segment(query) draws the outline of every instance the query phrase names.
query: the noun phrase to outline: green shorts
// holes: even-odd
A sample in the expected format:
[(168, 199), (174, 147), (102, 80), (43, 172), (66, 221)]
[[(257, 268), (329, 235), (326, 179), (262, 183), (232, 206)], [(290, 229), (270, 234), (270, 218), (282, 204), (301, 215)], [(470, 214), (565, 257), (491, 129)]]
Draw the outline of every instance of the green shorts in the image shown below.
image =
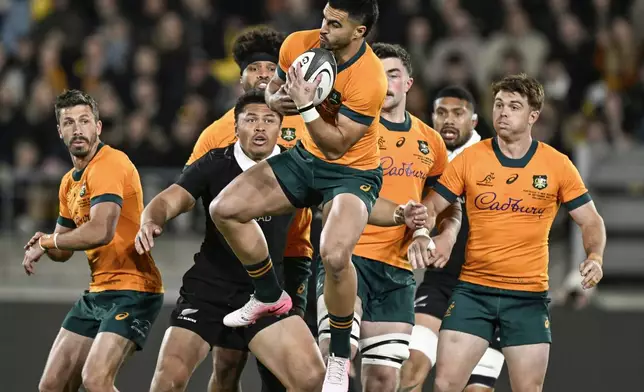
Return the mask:
[[(401, 322), (414, 325), (414, 299), (416, 284), (413, 273), (411, 271), (395, 267), (385, 263), (353, 255), (352, 261), (357, 273), (358, 287), (358, 296), (361, 300), (363, 313), (361, 320), (375, 322)], [(325, 273), (322, 261), (318, 258), (316, 293), (318, 299), (323, 293)]]
[(551, 343), (550, 317), (548, 307), (550, 300), (547, 296), (549, 292), (532, 292), (498, 289), (459, 281), (453, 292), (449, 306), (443, 318), (441, 330), (454, 330), (477, 336), (492, 342), (495, 328), (499, 327), (500, 347), (516, 346), (543, 343)]
[(324, 161), (316, 157), (305, 149), (299, 140), (294, 147), (267, 160), (273, 171), (282, 189), (294, 207), (303, 208), (325, 204), (340, 194), (349, 193), (358, 196), (365, 204), (369, 213), (377, 200), (382, 184), (382, 171), (381, 167), (371, 170), (360, 170), (342, 165)]
[(163, 304), (163, 294), (142, 292), (127, 290), (111, 290), (100, 292), (85, 292), (68, 313), (62, 325), (63, 329), (94, 339), (99, 332), (109, 332), (117, 334), (134, 342), (139, 350), (143, 348), (151, 327), (158, 315)]

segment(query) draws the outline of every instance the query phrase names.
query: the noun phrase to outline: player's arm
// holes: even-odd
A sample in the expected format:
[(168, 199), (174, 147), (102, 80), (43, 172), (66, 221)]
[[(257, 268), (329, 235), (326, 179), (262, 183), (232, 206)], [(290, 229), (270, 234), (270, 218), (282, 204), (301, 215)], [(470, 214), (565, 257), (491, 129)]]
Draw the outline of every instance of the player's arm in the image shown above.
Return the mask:
[(592, 200), (568, 213), (579, 227), (581, 231), (584, 248), (589, 259), (593, 259), (601, 263), (606, 245), (606, 232), (603, 219), (598, 212)]
[(367, 224), (383, 227), (387, 227), (405, 225), (414, 229), (421, 227), (425, 224), (427, 216), (426, 209), (421, 203), (410, 201), (405, 205), (399, 205), (390, 200), (379, 197), (373, 207), (372, 207)]
[(273, 77), (265, 89), (265, 100), (269, 107), (285, 115), (295, 115), (299, 114), (296, 106), (289, 95), (285, 91), (284, 86), (286, 82), (286, 75), (285, 70), (288, 70), (291, 65), (293, 60), (296, 58), (290, 49), (293, 33), (285, 39), (280, 48), (279, 63), (277, 69)]
[[(365, 123), (360, 123), (353, 120), (340, 112), (337, 116), (336, 126), (328, 123), (321, 118), (312, 103), (298, 110), (303, 114), (307, 129), (313, 140), (320, 150), (329, 161), (337, 160), (343, 157), (350, 148), (361, 138), (365, 135), (371, 122)], [(313, 113), (314, 118), (308, 117), (304, 113)]]
[(141, 216), (141, 223), (139, 231), (135, 239), (135, 247), (139, 255), (149, 251), (154, 247), (154, 238), (161, 234), (166, 223), (181, 214), (190, 211), (207, 188), (209, 176), (214, 175), (217, 160), (212, 159), (212, 153), (208, 153), (195, 161), (184, 169), (176, 183), (171, 185), (153, 198), (144, 209)]

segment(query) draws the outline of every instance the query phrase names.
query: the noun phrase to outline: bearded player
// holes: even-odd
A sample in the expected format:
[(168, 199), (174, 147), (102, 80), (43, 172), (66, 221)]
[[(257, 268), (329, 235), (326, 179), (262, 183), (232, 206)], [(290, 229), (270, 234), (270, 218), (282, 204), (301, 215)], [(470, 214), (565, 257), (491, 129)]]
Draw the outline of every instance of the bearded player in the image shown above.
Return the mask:
[(163, 303), (163, 289), (160, 274), (150, 254), (140, 255), (134, 250), (134, 237), (139, 229), (139, 217), (143, 208), (143, 195), (138, 171), (125, 154), (102, 143), (99, 138), (102, 130), (98, 107), (93, 98), (79, 90), (69, 90), (56, 97), (55, 108), (59, 135), (69, 150), (74, 168), (62, 178), (59, 193), (60, 210), (54, 234), (36, 233), (25, 247), (26, 251), (23, 265), (28, 275), (35, 273), (35, 264), (45, 253), (52, 261), (65, 262), (77, 251), (86, 251), (92, 279), (89, 288), (74, 305), (65, 318), (50, 352), (39, 386), (40, 391), (77, 391), (82, 384), (89, 391), (116, 391), (114, 380), (126, 358), (136, 350), (141, 350)]
[[(449, 257), (449, 261), (444, 268), (427, 268), (422, 282), (417, 289), (415, 305), (415, 324), (411, 337), (409, 358), (403, 365), (401, 373), (401, 386), (404, 391), (420, 392), (429, 373), (436, 360), (439, 332), (441, 321), (448, 307), (453, 288), (458, 282), (458, 277), (465, 259), (465, 251), (469, 228), (467, 217), (463, 215), (461, 227), (455, 242), (444, 240), (442, 233), (432, 239)], [(433, 123), (447, 146), (450, 161), (463, 151), (481, 140), (475, 129), (477, 122), (474, 99), (469, 91), (457, 86), (452, 86), (440, 90), (434, 101)], [(495, 336), (489, 347), (473, 371), (464, 392), (491, 392), (504, 364), (504, 358), (498, 346), (498, 337)]]
[[(361, 375), (363, 390), (370, 392), (397, 392), (400, 368), (409, 355), (408, 346), (414, 322), (414, 294), (416, 285), (412, 269), (406, 258), (406, 251), (409, 241), (404, 227), (381, 227), (367, 225), (354, 250), (352, 261), (358, 276), (358, 295), (352, 333), (352, 344), (360, 350), (362, 369)], [(421, 121), (406, 111), (406, 95), (413, 83), (411, 59), (406, 50), (398, 45), (375, 43), (373, 47), (374, 53), (380, 58), (388, 79), (388, 90), (380, 118), (379, 143), (384, 180), (381, 195), (399, 203), (409, 200), (421, 200), (425, 191), (435, 184), (447, 164), (447, 150), (439, 134)], [(323, 355), (328, 352), (329, 325), (328, 314), (322, 292), (324, 281), (324, 270), (320, 267), (318, 277), (318, 307), (319, 339)], [(442, 235), (447, 243), (455, 241), (460, 225), (460, 205), (456, 204), (441, 223)]]
[[(286, 36), (268, 27), (254, 27), (243, 32), (236, 39), (233, 45), (233, 57), (240, 69), (240, 84), (245, 93), (253, 89), (264, 90), (274, 75), (278, 66), (279, 50)], [(307, 277), (310, 273), (310, 262), (314, 251), (310, 241), (311, 209), (297, 209), (289, 228), (284, 256), (290, 266), (284, 270), (288, 277), (285, 282), (295, 284), (286, 287), (288, 293), (294, 295), (292, 312), (303, 317), (306, 306), (308, 287)], [(217, 390), (235, 390), (239, 384), (240, 370), (246, 361), (248, 351), (212, 345), (213, 371), (211, 382), (211, 388)], [(238, 140), (235, 124), (234, 107), (205, 129), (201, 134), (186, 165), (190, 165), (213, 149), (227, 147)], [(277, 142), (281, 147), (292, 148), (306, 131), (306, 126), (301, 116), (288, 116), (283, 118)], [(264, 386), (271, 392), (279, 391), (283, 389), (279, 382), (259, 361), (258, 366)]]
[[(580, 228), (587, 257), (579, 266), (584, 290), (593, 287), (602, 279), (602, 260), (606, 242), (605, 227), (577, 170), (569, 158), (547, 145), (532, 139), (530, 130), (538, 118), (544, 102), (543, 86), (533, 78), (522, 74), (508, 76), (493, 85), (494, 100), (493, 119), (497, 136), (467, 148), (449, 164), (426, 205), (431, 214), (427, 229), (432, 229), (435, 217), (460, 196), (465, 195), (466, 209), (470, 227), (466, 251), (466, 260), (442, 321), (439, 339), (434, 390), (438, 392), (459, 392), (463, 390), (474, 368), (484, 355), (498, 327), (502, 352), (507, 362), (512, 390), (522, 392), (542, 390), (548, 363), (551, 339), (551, 322), (548, 309), (548, 233), (561, 203)], [(428, 265), (433, 265), (426, 252), (428, 239), (418, 236), (409, 248), (409, 257)]]

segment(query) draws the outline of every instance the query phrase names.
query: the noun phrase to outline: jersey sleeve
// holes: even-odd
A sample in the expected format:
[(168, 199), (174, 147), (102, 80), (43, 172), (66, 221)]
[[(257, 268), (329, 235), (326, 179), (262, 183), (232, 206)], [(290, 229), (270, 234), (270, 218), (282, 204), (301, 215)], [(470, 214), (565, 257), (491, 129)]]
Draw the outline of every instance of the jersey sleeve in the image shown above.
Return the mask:
[(276, 71), (278, 76), (282, 81), (286, 81), (286, 73), (293, 62), (304, 50), (304, 49), (298, 41), (297, 39), (301, 32), (293, 32), (285, 39), (280, 48), (279, 57), (279, 63)]
[(435, 191), (451, 203), (455, 202), (465, 191), (465, 158), (467, 154), (464, 153), (460, 154), (449, 163), (447, 165), (442, 175), (436, 184), (434, 188)]
[(176, 183), (190, 193), (195, 200), (199, 199), (207, 189), (210, 176), (214, 175), (216, 170), (216, 164), (217, 160), (213, 159), (210, 154), (206, 154), (198, 159), (192, 164), (184, 169)]
[(564, 204), (568, 211), (571, 211), (591, 201), (591, 197), (577, 169), (568, 157), (565, 157), (562, 167), (562, 182), (559, 188), (558, 193), (559, 200)]
[[(432, 139), (435, 159), (433, 164), (428, 174), (425, 185), (426, 187), (430, 186), (433, 187), (444, 172), (446, 167), (448, 163), (448, 155), (447, 151), (446, 146), (443, 140), (440, 136), (436, 134)], [(436, 132), (432, 130), (431, 132)]]
[(310, 231), (312, 219), (312, 213), (310, 209), (306, 208), (304, 209), (298, 209), (289, 228), (286, 246), (284, 252), (284, 257), (305, 257), (312, 258), (313, 254), (313, 248), (310, 239)]
[(90, 203), (90, 207), (103, 202), (112, 202), (117, 204), (122, 208), (125, 190), (127, 181), (132, 178), (134, 167), (124, 155), (123, 157), (115, 157), (101, 161), (99, 165), (94, 166), (87, 176), (87, 185), (90, 191), (91, 198)]
[(355, 74), (351, 75), (356, 80), (350, 83), (349, 87), (346, 92), (346, 99), (342, 103), (339, 113), (362, 125), (370, 126), (376, 117), (378, 116), (385, 98), (387, 89), (387, 81), (383, 71), (381, 75), (359, 75)]
[(235, 134), (234, 113), (232, 109), (219, 119), (207, 127), (200, 135), (186, 164), (186, 166), (190, 165), (213, 149), (224, 147), (234, 142), (236, 138)]
[(68, 206), (66, 197), (67, 191), (68, 176), (64, 176), (59, 188), (59, 215), (57, 219), (57, 224), (64, 227), (70, 228), (72, 229), (77, 227), (72, 217)]

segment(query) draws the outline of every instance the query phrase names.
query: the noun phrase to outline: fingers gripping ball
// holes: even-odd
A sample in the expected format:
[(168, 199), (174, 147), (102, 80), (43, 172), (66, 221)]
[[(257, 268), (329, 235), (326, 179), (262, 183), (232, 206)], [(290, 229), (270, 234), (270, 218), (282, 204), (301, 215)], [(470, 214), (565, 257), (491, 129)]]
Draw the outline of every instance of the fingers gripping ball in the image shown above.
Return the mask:
[(310, 83), (315, 81), (318, 76), (322, 78), (316, 90), (312, 105), (316, 106), (323, 102), (331, 92), (337, 76), (337, 64), (332, 52), (321, 48), (313, 48), (303, 53), (294, 61), (292, 67), (301, 62), (301, 70), (304, 75), (304, 80)]

